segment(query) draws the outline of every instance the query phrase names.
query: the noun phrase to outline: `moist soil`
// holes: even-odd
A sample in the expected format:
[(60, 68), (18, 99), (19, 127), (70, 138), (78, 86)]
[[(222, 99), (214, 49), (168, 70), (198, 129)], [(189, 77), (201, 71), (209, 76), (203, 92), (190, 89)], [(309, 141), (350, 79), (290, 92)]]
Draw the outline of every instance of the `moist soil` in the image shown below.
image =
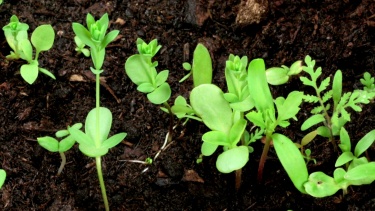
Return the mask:
[[(42, 74), (33, 85), (28, 85), (21, 77), (19, 71), (22, 61), (6, 61), (5, 56), (11, 52), (3, 34), (0, 35), (1, 54), (0, 101), (0, 167), (7, 171), (7, 179), (0, 193), (0, 206), (2, 210), (104, 210), (94, 159), (84, 156), (76, 145), (66, 153), (67, 165), (60, 176), (56, 176), (60, 161), (59, 154), (49, 152), (38, 145), (35, 138), (43, 136), (53, 136), (56, 131), (78, 122), (84, 122), (86, 115), (95, 106), (95, 86), (90, 73), (91, 59), (76, 54), (73, 39), (72, 22), (84, 23), (88, 11), (97, 18), (108, 12), (111, 22), (110, 29), (120, 29), (120, 35), (107, 47), (101, 94), (101, 105), (108, 107), (113, 113), (113, 123), (111, 133), (128, 132), (126, 139), (103, 157), (103, 171), (111, 210), (271, 210), (278, 209), (309, 210), (375, 210), (375, 184), (350, 187), (348, 195), (342, 196), (341, 190), (331, 197), (317, 198), (302, 194), (294, 187), (271, 147), (261, 183), (256, 180), (257, 168), (263, 144), (259, 142), (252, 145), (255, 149), (242, 173), (242, 185), (239, 191), (235, 189), (234, 174), (222, 174), (217, 171), (215, 165), (217, 154), (204, 158), (202, 164), (195, 163), (200, 154), (201, 135), (208, 130), (203, 124), (191, 120), (184, 126), (178, 126), (174, 132), (173, 140), (154, 162), (148, 166), (122, 160), (144, 160), (155, 155), (162, 146), (168, 129), (169, 121), (168, 115), (149, 102), (144, 94), (139, 93), (124, 72), (124, 64), (127, 58), (137, 52), (135, 42), (138, 36), (148, 42), (156, 38), (163, 47), (155, 58), (159, 63), (158, 70), (169, 69), (170, 73), (168, 80), (172, 88), (171, 104), (178, 95), (188, 96), (193, 82), (178, 83), (185, 73), (181, 64), (192, 60), (192, 53), (197, 43), (203, 43), (209, 50), (213, 59), (214, 82), (225, 91), (224, 68), (229, 54), (246, 55), (251, 59), (264, 57), (267, 67), (288, 65), (309, 55), (323, 68), (323, 77), (332, 76), (338, 68), (343, 72), (344, 92), (362, 87), (359, 81), (365, 71), (375, 74), (375, 4), (373, 0), (311, 0), (278, 0), (269, 2), (266, 12), (259, 21), (251, 24), (236, 24), (236, 15), (245, 4), (238, 0), (216, 1), (133, 0), (129, 1), (46, 0), (6, 0), (0, 7), (0, 26), (6, 25), (13, 13), (30, 26), (30, 34), (38, 25), (50, 23), (57, 32), (53, 49), (40, 54), (39, 65), (56, 74), (56, 81)], [(332, 175), (337, 155), (326, 139), (318, 138), (309, 146), (317, 163), (308, 165), (309, 172), (320, 171)], [(361, 113), (352, 113), (352, 120), (346, 127), (354, 144), (374, 127), (375, 118), (373, 104), (364, 105)], [(301, 123), (310, 115), (311, 104), (303, 104), (297, 121), (287, 128), (278, 130), (298, 143), (305, 133), (300, 130)], [(274, 96), (285, 96), (292, 90), (301, 89), (308, 93), (314, 91), (302, 86), (299, 78), (293, 78), (288, 84), (271, 88)], [(370, 158), (375, 159), (375, 151), (373, 146), (368, 152)]]

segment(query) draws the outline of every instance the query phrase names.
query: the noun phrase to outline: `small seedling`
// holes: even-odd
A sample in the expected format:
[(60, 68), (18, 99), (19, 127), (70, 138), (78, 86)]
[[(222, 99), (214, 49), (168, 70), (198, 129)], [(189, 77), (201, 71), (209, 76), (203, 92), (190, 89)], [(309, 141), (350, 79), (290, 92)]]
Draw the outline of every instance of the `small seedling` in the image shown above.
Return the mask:
[(112, 114), (110, 110), (105, 107), (100, 107), (100, 75), (103, 71), (102, 68), (105, 57), (105, 49), (109, 43), (113, 41), (117, 36), (119, 32), (118, 30), (114, 30), (106, 34), (108, 28), (109, 22), (108, 14), (104, 14), (99, 20), (95, 21), (94, 17), (90, 14), (87, 14), (86, 23), (87, 21), (87, 28), (78, 23), (73, 23), (73, 30), (76, 35), (82, 42), (84, 44), (90, 47), (90, 52), (94, 67), (90, 68), (93, 73), (96, 77), (96, 103), (95, 108), (88, 113), (85, 123), (85, 132), (74, 128), (69, 128), (69, 132), (79, 144), (79, 148), (82, 153), (90, 157), (95, 157), (97, 171), (101, 189), (103, 201), (104, 201), (105, 210), (109, 211), (109, 206), (102, 172), (101, 157), (108, 153), (109, 149), (117, 145), (126, 137), (127, 133), (119, 133), (108, 138), (112, 123)]
[[(73, 137), (69, 132), (69, 126), (67, 130), (61, 130), (57, 132), (56, 132), (55, 136), (58, 138), (63, 138), (60, 142), (54, 138), (49, 136), (48, 136), (37, 138), (38, 143), (44, 148), (51, 152), (59, 152), (62, 161), (60, 167), (59, 167), (57, 175), (60, 175), (66, 163), (66, 157), (64, 153), (65, 152), (69, 150), (75, 143), (75, 139)], [(81, 123), (77, 123), (72, 126), (72, 127), (78, 130), (81, 129), (82, 125)]]
[(360, 81), (364, 87), (364, 91), (371, 92), (375, 92), (375, 81), (374, 77), (373, 77), (369, 74), (371, 73), (365, 72), (363, 77)]
[[(16, 59), (21, 58), (29, 63), (21, 66), (20, 72), (23, 79), (30, 84), (33, 84), (37, 78), (39, 71), (54, 79), (56, 79), (52, 73), (46, 69), (39, 67), (39, 63), (38, 60), (40, 52), (46, 51), (52, 48), (54, 41), (55, 33), (51, 25), (42, 25), (37, 27), (34, 31), (31, 36), (31, 43), (27, 37), (27, 31), (28, 27), (27, 24), (19, 23), (17, 16), (12, 16), (10, 22), (7, 26), (3, 27), (4, 32), (9, 45), (14, 51), (7, 57), (10, 59)], [(33, 46), (35, 49), (35, 56), (33, 59)]]
[(77, 47), (76, 46), (75, 51), (77, 51), (79, 55), (80, 54), (82, 53), (84, 56), (89, 57), (90, 55), (90, 50), (84, 47), (86, 47), (86, 46), (80, 39), (77, 35), (76, 37), (75, 35), (74, 40)]
[[(371, 93), (361, 90), (356, 90), (342, 94), (342, 73), (339, 69), (335, 73), (331, 90), (326, 90), (330, 82), (330, 77), (325, 78), (318, 86), (317, 80), (322, 73), (321, 66), (314, 70), (315, 60), (312, 60), (310, 56), (306, 56), (305, 63), (308, 65), (303, 67), (303, 70), (310, 75), (310, 79), (306, 77), (300, 77), (300, 78), (304, 85), (313, 87), (317, 95), (305, 95), (304, 100), (311, 103), (319, 103), (318, 106), (311, 110), (312, 116), (307, 119), (301, 126), (301, 130), (306, 130), (315, 125), (322, 123), (325, 125), (317, 128), (317, 134), (328, 138), (333, 145), (336, 151), (338, 151), (334, 136), (338, 136), (341, 129), (350, 120), (350, 114), (346, 109), (351, 108), (357, 112), (363, 111), (359, 104), (368, 104), (375, 95), (375, 93)], [(329, 115), (329, 111), (332, 107), (332, 116)], [(332, 99), (333, 101), (333, 105), (327, 102)], [(322, 91), (326, 91), (324, 95)]]
[(375, 129), (366, 134), (357, 144), (354, 150), (354, 154), (351, 150), (351, 142), (348, 133), (343, 126), (340, 131), (340, 139), (341, 143), (339, 146), (343, 153), (339, 157), (335, 163), (335, 167), (339, 167), (345, 165), (345, 168), (337, 168), (334, 172), (332, 177), (329, 176), (322, 172), (315, 172), (309, 175), (309, 180), (303, 185), (307, 193), (315, 197), (324, 197), (333, 195), (342, 188), (344, 196), (347, 192), (347, 188), (351, 185), (358, 185), (371, 184), (375, 179), (375, 162), (369, 162), (366, 157), (359, 157), (375, 142)]

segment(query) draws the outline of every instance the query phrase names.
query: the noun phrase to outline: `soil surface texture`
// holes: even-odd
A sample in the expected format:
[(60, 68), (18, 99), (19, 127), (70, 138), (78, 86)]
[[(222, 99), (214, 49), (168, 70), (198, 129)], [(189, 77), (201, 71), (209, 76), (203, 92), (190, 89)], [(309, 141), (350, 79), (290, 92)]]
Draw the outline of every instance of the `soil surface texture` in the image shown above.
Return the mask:
[[(127, 58), (137, 52), (135, 41), (139, 37), (148, 42), (156, 38), (163, 47), (155, 58), (159, 63), (158, 70), (168, 69), (170, 73), (168, 80), (172, 90), (171, 104), (178, 95), (188, 97), (192, 87), (192, 81), (178, 82), (186, 73), (182, 67), (182, 62), (191, 62), (193, 51), (198, 42), (203, 43), (209, 50), (213, 60), (213, 82), (226, 91), (224, 73), (225, 63), (230, 53), (241, 56), (247, 55), (249, 59), (264, 58), (267, 67), (286, 65), (310, 55), (323, 70), (322, 77), (333, 76), (337, 68), (343, 71), (343, 91), (347, 92), (361, 86), (359, 80), (366, 71), (374, 75), (375, 65), (375, 0), (283, 0), (257, 1), (265, 4), (259, 18), (249, 25), (236, 16), (247, 3), (239, 0), (216, 1), (210, 0), (131, 0), (127, 1), (61, 0), (5, 0), (0, 7), (0, 27), (6, 26), (13, 13), (30, 26), (29, 33), (42, 24), (51, 24), (56, 32), (55, 42), (52, 49), (39, 55), (39, 65), (55, 73), (56, 81), (42, 74), (33, 85), (27, 84), (22, 78), (19, 70), (24, 61), (6, 61), (5, 57), (11, 51), (2, 32), (0, 36), (0, 168), (7, 171), (7, 179), (0, 193), (0, 210), (104, 210), (94, 159), (87, 157), (80, 152), (77, 145), (66, 153), (67, 163), (61, 175), (56, 175), (60, 162), (60, 154), (49, 152), (38, 145), (35, 138), (43, 136), (53, 136), (56, 131), (78, 122), (84, 122), (87, 114), (95, 105), (95, 84), (90, 71), (91, 59), (75, 53), (73, 22), (85, 23), (87, 12), (98, 18), (105, 13), (109, 13), (111, 30), (118, 29), (121, 34), (107, 47), (101, 91), (101, 104), (113, 112), (113, 123), (111, 133), (128, 132), (127, 136), (123, 142), (109, 151), (102, 159), (103, 172), (111, 210), (347, 210), (375, 210), (375, 184), (350, 187), (347, 195), (343, 196), (340, 190), (332, 197), (316, 198), (301, 193), (295, 188), (278, 160), (273, 147), (269, 152), (263, 175), (263, 182), (259, 184), (256, 179), (258, 165), (263, 146), (261, 142), (253, 143), (254, 150), (247, 165), (243, 168), (241, 188), (236, 192), (234, 174), (223, 174), (218, 172), (215, 164), (218, 152), (197, 164), (200, 153), (201, 137), (208, 129), (201, 123), (191, 120), (186, 125), (175, 128), (173, 140), (151, 165), (127, 162), (123, 160), (144, 160), (155, 155), (162, 146), (168, 130), (169, 116), (147, 100), (146, 95), (139, 93), (124, 71), (124, 64)], [(337, 155), (331, 144), (321, 137), (308, 145), (317, 163), (308, 165), (309, 172), (320, 171), (332, 176)], [(375, 127), (375, 108), (371, 102), (359, 113), (352, 113), (352, 121), (346, 126), (354, 146), (356, 142)], [(310, 115), (311, 105), (304, 104), (295, 121), (288, 128), (277, 131), (299, 143), (306, 133), (300, 130), (301, 123)], [(305, 87), (297, 77), (284, 86), (271, 86), (273, 96), (285, 96), (291, 91), (301, 89), (308, 93), (314, 91)], [(367, 151), (370, 158), (375, 159), (375, 147)]]

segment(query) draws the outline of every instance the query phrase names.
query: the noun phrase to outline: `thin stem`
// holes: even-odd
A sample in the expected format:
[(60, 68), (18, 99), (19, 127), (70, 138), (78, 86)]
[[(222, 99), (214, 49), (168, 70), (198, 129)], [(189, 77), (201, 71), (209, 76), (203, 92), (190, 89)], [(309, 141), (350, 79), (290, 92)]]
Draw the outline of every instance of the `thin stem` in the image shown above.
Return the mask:
[(261, 182), (262, 180), (263, 171), (264, 167), (267, 157), (271, 141), (272, 140), (270, 135), (266, 135), (266, 142), (264, 147), (262, 153), (259, 164), (258, 171), (258, 182)]
[(59, 168), (58, 171), (57, 175), (60, 175), (66, 163), (66, 157), (64, 153), (65, 152), (59, 152), (60, 156), (61, 156), (61, 160), (62, 160)]
[(98, 176), (99, 181), (101, 189), (102, 197), (104, 202), (105, 210), (107, 211), (111, 210), (109, 208), (108, 199), (107, 197), (105, 185), (102, 172), (101, 159), (101, 157), (99, 156), (95, 158), (96, 160), (96, 164)]
[(236, 177), (235, 182), (235, 186), (236, 190), (240, 190), (239, 189), (241, 185), (242, 171), (242, 169), (239, 169), (235, 171), (235, 175)]
[(170, 119), (169, 130), (168, 142), (171, 142), (172, 140), (173, 132), (173, 128), (174, 120), (173, 113), (170, 106), (167, 102), (164, 102), (163, 104), (167, 109), (168, 110)]
[(96, 137), (95, 141), (96, 147), (99, 147), (101, 143), (99, 142), (101, 141), (100, 138), (100, 104), (100, 74), (96, 74)]

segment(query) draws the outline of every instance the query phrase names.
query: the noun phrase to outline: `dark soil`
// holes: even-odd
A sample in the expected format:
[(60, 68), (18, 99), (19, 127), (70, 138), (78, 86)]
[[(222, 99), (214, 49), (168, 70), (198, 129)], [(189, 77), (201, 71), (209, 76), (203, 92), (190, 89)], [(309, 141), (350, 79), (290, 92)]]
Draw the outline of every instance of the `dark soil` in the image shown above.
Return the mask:
[[(120, 161), (126, 159), (143, 160), (148, 157), (153, 157), (163, 144), (169, 122), (168, 116), (156, 106), (149, 103), (144, 95), (139, 93), (124, 73), (124, 64), (127, 58), (136, 52), (135, 39), (140, 37), (147, 41), (157, 38), (163, 47), (156, 58), (159, 62), (159, 70), (170, 69), (169, 81), (173, 91), (171, 103), (178, 94), (188, 96), (192, 82), (177, 83), (184, 74), (181, 63), (191, 60), (193, 50), (198, 42), (204, 43), (213, 55), (214, 83), (225, 89), (224, 72), (225, 61), (230, 53), (247, 56), (251, 58), (264, 57), (267, 67), (289, 64), (310, 54), (323, 69), (323, 77), (332, 76), (338, 68), (344, 72), (344, 92), (360, 86), (359, 81), (365, 71), (375, 74), (375, 4), (373, 0), (325, 0), (270, 0), (267, 16), (258, 24), (239, 26), (235, 24), (236, 14), (239, 10), (240, 0), (216, 1), (193, 1), (154, 0), (110, 1), (67, 0), (46, 1), (42, 0), (6, 0), (0, 7), (0, 27), (6, 25), (12, 14), (16, 14), (22, 22), (28, 23), (32, 32), (39, 24), (50, 23), (57, 33), (54, 48), (40, 55), (40, 65), (50, 70), (58, 77), (55, 81), (41, 74), (34, 85), (29, 85), (21, 78), (19, 71), (22, 61), (4, 61), (10, 50), (1, 32), (0, 125), (0, 168), (5, 169), (8, 175), (4, 186), (1, 190), (0, 210), (104, 210), (94, 160), (83, 155), (76, 146), (66, 153), (68, 163), (60, 176), (55, 176), (61, 160), (59, 155), (45, 150), (36, 143), (36, 138), (47, 135), (53, 136), (56, 131), (78, 122), (84, 122), (87, 113), (95, 106), (95, 85), (87, 75), (92, 60), (76, 55), (71, 26), (72, 22), (84, 23), (88, 12), (98, 17), (107, 11), (112, 22), (110, 28), (120, 30), (120, 37), (109, 46), (104, 67), (104, 76), (109, 89), (102, 88), (101, 103), (113, 112), (113, 124), (112, 133), (128, 132), (125, 142), (111, 150), (103, 159), (103, 169), (111, 210), (258, 210), (262, 209), (325, 210), (375, 210), (375, 184), (351, 188), (344, 198), (339, 190), (333, 197), (318, 199), (299, 193), (290, 181), (271, 148), (266, 164), (262, 184), (256, 182), (257, 167), (262, 149), (262, 143), (254, 144), (255, 152), (250, 155), (250, 161), (243, 170), (242, 186), (237, 193), (234, 187), (234, 174), (220, 174), (215, 167), (216, 156), (205, 157), (202, 164), (195, 164), (200, 153), (201, 135), (208, 129), (203, 125), (192, 120), (184, 127), (178, 127), (172, 143), (150, 167), (148, 171), (142, 174), (145, 165)], [(310, 147), (317, 161), (317, 165), (309, 165), (309, 171), (324, 171), (331, 176), (337, 156), (328, 142), (318, 138)], [(372, 105), (364, 105), (361, 114), (352, 114), (353, 121), (346, 127), (354, 143), (375, 127), (375, 111)], [(298, 117), (299, 121), (281, 132), (298, 143), (305, 133), (300, 131), (300, 124), (308, 117), (310, 105), (306, 105)], [(285, 96), (291, 91), (303, 86), (296, 77), (289, 84), (272, 88), (274, 96)], [(73, 81), (72, 76), (83, 76), (84, 81)], [(375, 151), (373, 147), (369, 152), (370, 158), (375, 159)], [(115, 21), (121, 19), (125, 22)]]

